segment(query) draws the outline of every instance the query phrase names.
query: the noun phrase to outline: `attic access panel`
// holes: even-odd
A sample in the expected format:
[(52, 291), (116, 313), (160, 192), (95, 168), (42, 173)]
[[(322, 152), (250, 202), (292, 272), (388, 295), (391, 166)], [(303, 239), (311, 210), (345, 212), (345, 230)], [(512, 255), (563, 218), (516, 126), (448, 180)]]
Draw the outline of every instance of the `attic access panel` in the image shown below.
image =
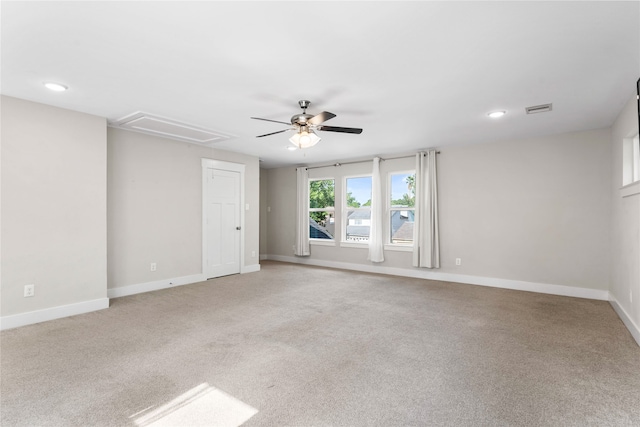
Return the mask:
[(162, 137), (184, 141), (209, 147), (216, 143), (231, 139), (232, 135), (184, 123), (174, 120), (142, 112), (137, 112), (110, 123), (110, 126)]

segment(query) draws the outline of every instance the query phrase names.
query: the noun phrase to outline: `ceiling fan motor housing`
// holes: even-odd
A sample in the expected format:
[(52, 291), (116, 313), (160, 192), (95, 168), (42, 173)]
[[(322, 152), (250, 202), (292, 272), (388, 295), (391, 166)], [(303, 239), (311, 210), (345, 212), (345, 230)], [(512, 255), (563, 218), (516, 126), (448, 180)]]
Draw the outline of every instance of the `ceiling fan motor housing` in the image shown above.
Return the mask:
[[(302, 109), (302, 113), (292, 116), (290, 121), (292, 128), (269, 133), (262, 135), (256, 137), (263, 137), (281, 133), (290, 130), (295, 130), (296, 134), (300, 137), (310, 135), (317, 137), (312, 144), (303, 146), (294, 142), (294, 144), (304, 148), (315, 144), (319, 139), (314, 131), (319, 130), (331, 132), (336, 132), (358, 134), (362, 133), (362, 129), (358, 128), (353, 128), (330, 126), (323, 125), (324, 122), (337, 116), (331, 112), (324, 111), (316, 115), (307, 114), (306, 110), (312, 102), (305, 100), (301, 100), (297, 102)], [(280, 121), (255, 117), (250, 117), (254, 119), (284, 124), (288, 123)]]
[(310, 106), (311, 102), (307, 100), (299, 100), (299, 106), (303, 109), (303, 113), (292, 116), (291, 121), (292, 125), (298, 125), (303, 126), (307, 123), (308, 119), (312, 118), (314, 115), (307, 114), (306, 109)]
[(313, 115), (304, 113), (302, 114), (297, 114), (291, 117), (291, 123), (295, 125), (305, 125), (309, 119), (313, 117)]

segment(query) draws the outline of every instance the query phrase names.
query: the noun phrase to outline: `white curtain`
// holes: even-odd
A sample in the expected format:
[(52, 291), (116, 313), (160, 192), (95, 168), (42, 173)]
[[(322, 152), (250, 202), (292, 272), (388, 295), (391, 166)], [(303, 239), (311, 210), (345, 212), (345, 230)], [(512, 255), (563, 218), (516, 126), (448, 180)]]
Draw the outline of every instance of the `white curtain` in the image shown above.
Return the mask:
[(426, 152), (421, 152), (416, 155), (416, 171), (415, 184), (416, 188), (413, 256), (413, 267), (440, 268), (438, 212), (437, 178), (436, 163), (436, 150), (430, 150)]
[(380, 157), (373, 158), (372, 180), (371, 215), (371, 224), (369, 238), (369, 247), (368, 260), (375, 262), (384, 262), (384, 253), (382, 229), (383, 225), (383, 208), (381, 184), (380, 171), (379, 162), (380, 164)]
[(309, 220), (308, 207), (309, 201), (308, 172), (306, 167), (300, 167), (296, 169), (297, 177), (297, 199), (296, 222), (296, 230), (295, 255), (300, 256), (310, 256), (309, 237)]

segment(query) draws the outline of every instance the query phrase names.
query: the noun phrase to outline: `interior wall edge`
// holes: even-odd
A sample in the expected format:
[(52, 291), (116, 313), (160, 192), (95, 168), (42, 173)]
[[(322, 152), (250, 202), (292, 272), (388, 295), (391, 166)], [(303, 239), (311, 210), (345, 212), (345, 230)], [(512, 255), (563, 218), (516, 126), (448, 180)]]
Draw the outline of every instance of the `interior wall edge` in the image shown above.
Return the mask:
[(71, 304), (22, 313), (18, 314), (0, 317), (0, 330), (4, 330), (57, 319), (83, 314), (108, 308), (109, 306), (109, 298), (102, 298)]
[(627, 328), (638, 345), (640, 346), (640, 327), (637, 325), (635, 323), (631, 317), (624, 309), (619, 303), (613, 294), (610, 294), (609, 302), (612, 307), (623, 323)]

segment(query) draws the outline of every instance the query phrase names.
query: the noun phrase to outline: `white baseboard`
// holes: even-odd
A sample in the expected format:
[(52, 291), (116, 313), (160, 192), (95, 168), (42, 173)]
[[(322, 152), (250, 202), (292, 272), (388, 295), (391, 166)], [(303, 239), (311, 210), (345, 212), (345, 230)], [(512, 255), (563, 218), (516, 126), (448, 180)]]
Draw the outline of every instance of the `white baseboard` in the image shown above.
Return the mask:
[(9, 329), (61, 318), (87, 313), (108, 308), (109, 306), (109, 298), (98, 299), (44, 309), (19, 314), (0, 317), (0, 330)]
[[(194, 275), (186, 276), (143, 283), (108, 289), (107, 294), (108, 298), (94, 300), (29, 312), (13, 315), (0, 317), (0, 330), (8, 329), (76, 315), (109, 308), (109, 298), (115, 298), (147, 292), (195, 283), (205, 281), (206, 277), (202, 274), (196, 274)], [(260, 264), (246, 266), (241, 268), (241, 274), (256, 272), (260, 272)]]
[(305, 257), (295, 257), (276, 255), (267, 255), (267, 259), (271, 260), (351, 270), (416, 278), (476, 285), (525, 291), (607, 301), (609, 297), (609, 291), (601, 290), (532, 282), (456, 274), (439, 272), (425, 269), (408, 269), (373, 265), (346, 263), (334, 261), (321, 260)]
[(257, 272), (261, 271), (260, 270), (260, 264), (253, 264), (255, 265), (250, 265), (242, 267), (241, 268), (241, 274)]
[(268, 258), (268, 255), (262, 254), (260, 254), (259, 259), (260, 261), (265, 260), (269, 259)]
[(640, 328), (632, 319), (628, 314), (618, 302), (616, 298), (612, 295), (610, 295), (610, 303), (613, 308), (629, 331), (639, 346), (640, 346)]
[[(115, 298), (153, 291), (200, 282), (207, 280), (204, 274), (196, 274), (187, 276), (165, 279), (120, 287), (112, 288), (108, 289), (108, 298)], [(260, 271), (260, 265), (257, 264), (241, 267), (241, 274), (256, 272)]]
[(206, 279), (203, 273), (181, 277), (165, 279), (137, 284), (113, 288), (108, 289), (108, 298), (115, 298), (153, 291), (179, 286), (205, 281)]

